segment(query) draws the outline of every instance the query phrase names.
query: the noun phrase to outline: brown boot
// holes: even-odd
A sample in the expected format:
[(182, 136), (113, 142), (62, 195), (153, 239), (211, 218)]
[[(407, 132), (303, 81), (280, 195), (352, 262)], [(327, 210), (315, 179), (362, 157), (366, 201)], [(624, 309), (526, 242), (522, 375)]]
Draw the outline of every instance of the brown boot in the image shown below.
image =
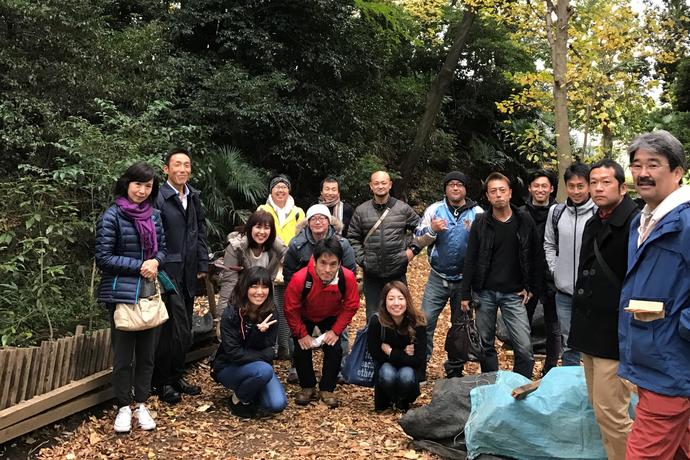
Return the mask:
[(331, 409), (335, 408), (339, 406), (339, 402), (334, 393), (330, 392), (322, 391), (320, 395), (321, 400)]
[(315, 387), (310, 387), (308, 388), (303, 388), (296, 394), (295, 399), (296, 404), (301, 405), (308, 405), (312, 401), (318, 400), (318, 394)]

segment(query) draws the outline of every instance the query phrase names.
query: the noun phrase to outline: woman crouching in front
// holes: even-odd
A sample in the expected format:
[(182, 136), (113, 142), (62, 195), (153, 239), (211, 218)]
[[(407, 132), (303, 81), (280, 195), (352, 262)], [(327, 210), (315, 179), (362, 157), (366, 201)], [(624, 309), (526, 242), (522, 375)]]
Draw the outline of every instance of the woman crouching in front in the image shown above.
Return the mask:
[(419, 383), (425, 379), (426, 363), (426, 322), (424, 314), (414, 307), (409, 289), (401, 281), (393, 281), (386, 284), (382, 291), (382, 301), (377, 315), (371, 317), (368, 328), (368, 351), (376, 362), (374, 402), (376, 411), (383, 411), (395, 405), (398, 409), (406, 411), (410, 405), (420, 394)]
[(277, 339), (276, 314), (273, 299), (271, 274), (264, 268), (255, 266), (242, 271), (234, 290), (228, 307), (224, 310), (220, 325), (221, 333), (221, 343), (212, 364), (212, 372), (215, 380), (234, 392), (230, 402), (230, 409), (233, 414), (241, 418), (251, 418), (256, 416), (259, 409), (274, 413), (282, 412), (287, 404), (285, 392), (272, 367), (272, 363), (275, 356), (274, 346)]

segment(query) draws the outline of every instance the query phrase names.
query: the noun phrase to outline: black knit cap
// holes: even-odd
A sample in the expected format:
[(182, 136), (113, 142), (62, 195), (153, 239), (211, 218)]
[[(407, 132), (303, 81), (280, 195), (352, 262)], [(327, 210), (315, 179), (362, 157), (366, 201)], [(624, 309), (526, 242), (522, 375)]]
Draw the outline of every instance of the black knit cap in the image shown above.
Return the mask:
[(269, 190), (272, 190), (276, 185), (280, 183), (283, 183), (289, 188), (287, 189), (291, 190), (291, 184), (289, 180), (286, 176), (281, 174), (275, 177), (270, 181), (270, 185)]
[(443, 183), (444, 189), (448, 183), (453, 180), (456, 180), (460, 182), (465, 186), (467, 186), (468, 182), (468, 180), (467, 176), (463, 173), (459, 171), (450, 171), (445, 177), (443, 181)]

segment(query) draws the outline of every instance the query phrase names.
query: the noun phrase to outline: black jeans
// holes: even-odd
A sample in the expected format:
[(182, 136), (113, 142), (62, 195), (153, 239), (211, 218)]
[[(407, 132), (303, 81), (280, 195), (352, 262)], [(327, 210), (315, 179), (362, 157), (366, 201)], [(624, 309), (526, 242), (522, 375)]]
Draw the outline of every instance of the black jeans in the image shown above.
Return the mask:
[(406, 284), (406, 274), (404, 273), (400, 275), (387, 278), (382, 278), (369, 274), (368, 275), (365, 270), (363, 278), (363, 287), (366, 305), (366, 315), (367, 323), (374, 314), (378, 312), (381, 301), (381, 293), (383, 288), (388, 282), (396, 280)]
[[(324, 353), (322, 371), (322, 376), (319, 385), (320, 390), (331, 392), (335, 390), (337, 380), (337, 376), (340, 370), (342, 353), (342, 349), (339, 339), (332, 347), (323, 343), (321, 347)], [(301, 388), (312, 388), (316, 386), (316, 377), (314, 372), (312, 350), (303, 350), (298, 343), (298, 338), (293, 337), (295, 347), (294, 352), (294, 363), (299, 379)], [(329, 317), (317, 323), (314, 323), (306, 319), (302, 318), (308, 334), (312, 333), (316, 325), (323, 334), (331, 329), (336, 320), (336, 317)]]
[(154, 366), (154, 358), (160, 327), (136, 332), (120, 331), (115, 328), (113, 316), (115, 305), (111, 304), (109, 308), (111, 328), (111, 343), (114, 355), (112, 383), (118, 408), (132, 404), (132, 384), (134, 388), (134, 401), (138, 403), (146, 402), (150, 393), (151, 379)]
[(539, 298), (533, 297), (526, 305), (530, 325), (531, 327), (534, 314), (539, 300), (542, 302), (544, 313), (544, 318), (546, 346), (546, 356), (543, 369), (544, 373), (557, 365), (561, 352), (561, 333), (557, 313), (555, 299), (555, 293), (546, 293)]
[(194, 298), (188, 296), (184, 289), (180, 289), (181, 295), (174, 292), (162, 294), (170, 318), (161, 326), (160, 337), (155, 356), (155, 365), (152, 382), (154, 387), (160, 387), (164, 385), (170, 385), (182, 378), (185, 370), (185, 356), (192, 344), (192, 321)]

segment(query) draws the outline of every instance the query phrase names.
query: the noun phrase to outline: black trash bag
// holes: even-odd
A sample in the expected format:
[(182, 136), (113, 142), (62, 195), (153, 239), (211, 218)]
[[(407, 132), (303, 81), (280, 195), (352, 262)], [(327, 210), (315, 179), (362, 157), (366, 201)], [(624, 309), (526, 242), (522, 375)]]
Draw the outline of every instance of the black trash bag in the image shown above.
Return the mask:
[[(443, 379), (436, 381), (432, 394), (432, 399), (430, 404), (408, 411), (400, 418), (399, 423), (407, 435), (413, 438), (413, 447), (426, 450), (444, 458), (458, 459), (463, 460), (467, 458), (467, 451), (465, 443), (464, 428), (471, 411), (471, 404), (470, 393), (473, 388), (480, 386), (493, 384), (496, 380), (496, 371), (477, 375), (471, 375), (460, 378)], [(504, 459), (501, 457), (483, 454), (478, 457), (479, 460), (489, 460)]]
[(449, 361), (460, 361), (464, 362), (473, 361), (480, 361), (484, 356), (484, 349), (474, 319), (469, 311), (462, 311), (459, 323), (452, 324), (448, 332), (445, 343), (445, 349), (448, 355)]

